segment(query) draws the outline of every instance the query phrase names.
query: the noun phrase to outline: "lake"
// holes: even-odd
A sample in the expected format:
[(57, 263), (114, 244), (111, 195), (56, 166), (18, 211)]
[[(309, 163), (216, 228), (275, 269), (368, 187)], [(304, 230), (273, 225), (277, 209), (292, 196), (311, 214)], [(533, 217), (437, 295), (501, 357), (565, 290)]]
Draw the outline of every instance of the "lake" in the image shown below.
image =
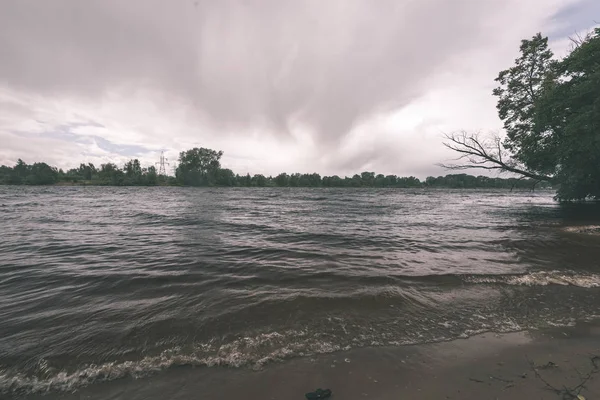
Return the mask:
[(565, 227), (600, 223), (598, 205), (558, 205), (550, 192), (511, 192), (506, 190), (241, 188), (0, 187), (0, 394), (15, 396), (38, 392), (58, 393), (121, 378), (154, 379), (177, 366), (263, 368), (298, 357), (371, 346), (394, 346), (450, 340), (489, 331), (504, 332), (560, 326), (600, 318), (600, 237), (569, 232)]

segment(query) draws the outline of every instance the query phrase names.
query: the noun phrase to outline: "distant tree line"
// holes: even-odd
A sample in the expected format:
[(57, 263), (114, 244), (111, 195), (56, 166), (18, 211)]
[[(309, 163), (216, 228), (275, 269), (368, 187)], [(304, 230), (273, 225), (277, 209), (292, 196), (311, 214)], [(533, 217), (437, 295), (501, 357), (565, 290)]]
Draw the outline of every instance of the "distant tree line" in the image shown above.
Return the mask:
[(77, 168), (70, 169), (66, 171), (52, 167), (45, 163), (26, 164), (23, 160), (19, 159), (14, 167), (0, 166), (0, 184), (17, 185), (49, 185), (62, 183), (67, 184), (81, 184), (123, 186), (146, 185), (157, 185), (159, 181), (155, 166), (145, 168), (141, 167), (139, 160), (131, 160), (125, 164), (123, 168), (119, 168), (116, 164), (110, 163), (103, 164), (98, 167), (91, 163), (81, 165)]
[(534, 180), (511, 178), (504, 179), (464, 174), (454, 174), (436, 177), (429, 177), (423, 182), (414, 176), (402, 177), (364, 172), (349, 177), (331, 176), (322, 176), (317, 173), (293, 174), (282, 173), (274, 177), (260, 174), (250, 175), (240, 175), (227, 168), (222, 168), (220, 162), (223, 152), (204, 148), (195, 148), (180, 153), (175, 177), (158, 175), (155, 166), (142, 167), (138, 159), (129, 160), (122, 168), (112, 163), (101, 164), (98, 168), (93, 163), (84, 164), (66, 171), (52, 167), (45, 163), (26, 164), (23, 160), (19, 159), (14, 167), (0, 166), (0, 184), (15, 185), (51, 185), (55, 184), (72, 185), (146, 186), (163, 185), (197, 186), (260, 187), (340, 187), (411, 188), (430, 187), (453, 188), (507, 188), (530, 189), (534, 187)]

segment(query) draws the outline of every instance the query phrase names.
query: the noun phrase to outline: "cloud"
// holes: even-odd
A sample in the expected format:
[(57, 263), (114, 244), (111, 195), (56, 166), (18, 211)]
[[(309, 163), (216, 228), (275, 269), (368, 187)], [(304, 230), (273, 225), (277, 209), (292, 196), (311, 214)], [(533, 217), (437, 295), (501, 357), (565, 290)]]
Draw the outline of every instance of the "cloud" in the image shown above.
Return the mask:
[[(14, 136), (26, 138), (23, 132), (39, 134), (54, 145), (74, 151), (51, 156), (61, 165), (74, 164), (73, 158), (106, 152), (102, 157), (120, 159), (130, 156), (153, 157), (165, 148), (173, 160), (179, 150), (198, 145), (225, 150), (224, 163), (240, 172), (276, 173), (280, 170), (317, 170), (322, 173), (352, 173), (361, 168), (381, 169), (394, 174), (436, 172), (435, 163), (447, 156), (440, 144), (441, 131), (463, 128), (490, 129), (499, 127), (490, 91), (496, 73), (509, 66), (517, 53), (519, 40), (545, 29), (556, 31), (569, 29), (565, 19), (589, 3), (583, 0), (501, 0), (483, 1), (461, 0), (392, 0), (370, 1), (348, 0), (179, 1), (137, 0), (56, 0), (48, 3), (32, 0), (10, 0), (0, 3), (0, 126), (0, 140), (11, 147), (0, 152), (0, 163), (13, 160), (27, 149), (14, 144)], [(73, 137), (55, 136), (66, 125)]]
[[(486, 12), (495, 13), (500, 2), (436, 1), (436, 19), (430, 2), (383, 0), (376, 5), (363, 1), (267, 1), (254, 3), (201, 1), (196, 4), (189, 1), (164, 2), (150, 1), (76, 1), (42, 2), (25, 0), (5, 2), (4, 8), (2, 53), (6, 55), (0, 70), (5, 85), (28, 92), (91, 98), (105, 95), (107, 89), (133, 93), (139, 86), (153, 88), (168, 98), (176, 99), (192, 113), (221, 129), (239, 129), (254, 124), (277, 134), (287, 134), (291, 125), (298, 121), (317, 131), (320, 139), (337, 139), (349, 131), (355, 123), (375, 112), (405, 105), (421, 93), (430, 75), (443, 66), (448, 57), (482, 40), (480, 20), (472, 17)], [(432, 17), (433, 21), (423, 25), (424, 20)]]

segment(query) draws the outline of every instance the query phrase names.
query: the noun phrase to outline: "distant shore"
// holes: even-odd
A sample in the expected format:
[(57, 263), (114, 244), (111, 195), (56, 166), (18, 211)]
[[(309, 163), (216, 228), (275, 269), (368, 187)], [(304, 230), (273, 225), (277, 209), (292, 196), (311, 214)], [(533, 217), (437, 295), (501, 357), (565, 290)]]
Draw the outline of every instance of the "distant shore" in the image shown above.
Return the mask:
[(295, 188), (304, 189), (308, 188), (319, 189), (447, 189), (470, 190), (494, 190), (517, 191), (552, 191), (553, 189), (549, 187), (529, 188), (520, 186), (512, 188), (508, 187), (463, 187), (436, 185), (432, 186), (426, 185), (401, 187), (355, 186), (279, 186), (275, 185), (261, 186), (234, 186), (218, 185), (200, 186), (184, 185), (177, 183), (161, 183), (149, 185), (138, 185), (130, 184), (116, 185), (107, 183), (88, 181), (81, 181), (77, 182), (58, 182), (50, 184), (28, 185), (30, 184), (12, 184), (0, 183), (0, 186), (21, 187), (139, 187), (143, 188), (164, 187), (185, 187), (208, 188), (256, 188), (291, 189)]
[(152, 166), (143, 169), (138, 159), (128, 161), (123, 168), (111, 163), (103, 164), (98, 168), (90, 163), (65, 171), (44, 163), (35, 163), (30, 165), (19, 159), (14, 167), (0, 165), (0, 184), (13, 185), (37, 185), (87, 186), (91, 185), (106, 186), (189, 186), (212, 187), (332, 187), (413, 188), (432, 187), (455, 188), (480, 188), (493, 189), (498, 188), (519, 189), (552, 188), (549, 182), (511, 177), (506, 178), (468, 175), (464, 173), (441, 176), (429, 176), (423, 181), (413, 176), (402, 176), (378, 174), (366, 171), (350, 176), (322, 176), (317, 173), (281, 173), (275, 176), (236, 174), (231, 170), (220, 166), (219, 159), (223, 153), (207, 149), (195, 149), (180, 154), (179, 165), (174, 176), (158, 171)]
[(362, 399), (392, 400), (405, 399), (562, 399), (560, 390), (580, 394), (587, 399), (599, 398), (600, 392), (600, 341), (600, 324), (581, 323), (576, 326), (546, 330), (501, 334), (487, 333), (448, 342), (407, 346), (366, 348), (296, 359), (287, 362), (272, 364), (260, 371), (224, 368), (174, 368), (145, 379), (125, 379), (92, 385), (72, 394), (54, 394), (32, 397), (38, 399), (60, 398), (69, 399), (184, 399), (195, 398), (261, 400), (268, 399), (303, 399), (305, 393), (320, 388), (330, 388), (333, 392), (333, 399), (353, 400)]

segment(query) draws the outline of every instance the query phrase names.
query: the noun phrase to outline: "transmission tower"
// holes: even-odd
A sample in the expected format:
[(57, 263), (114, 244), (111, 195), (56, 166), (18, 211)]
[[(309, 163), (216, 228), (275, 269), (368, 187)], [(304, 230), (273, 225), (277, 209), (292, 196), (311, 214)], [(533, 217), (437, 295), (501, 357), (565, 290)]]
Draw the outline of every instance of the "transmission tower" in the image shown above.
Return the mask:
[(158, 174), (160, 176), (166, 176), (166, 169), (165, 165), (169, 165), (168, 160), (169, 159), (166, 159), (164, 155), (164, 151), (161, 151), (160, 161), (155, 163), (155, 165), (159, 165), (159, 169)]

